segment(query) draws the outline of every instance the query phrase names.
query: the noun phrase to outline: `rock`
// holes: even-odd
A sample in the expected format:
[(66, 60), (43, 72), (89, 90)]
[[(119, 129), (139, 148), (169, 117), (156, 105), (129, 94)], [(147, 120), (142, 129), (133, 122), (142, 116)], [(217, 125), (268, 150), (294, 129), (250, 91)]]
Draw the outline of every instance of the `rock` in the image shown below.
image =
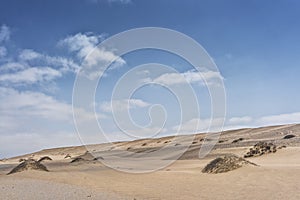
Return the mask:
[(237, 169), (245, 165), (252, 165), (257, 166), (257, 165), (246, 160), (242, 158), (232, 154), (230, 154), (220, 157), (219, 157), (213, 160), (208, 164), (205, 167), (202, 171), (204, 173), (211, 173), (215, 174), (219, 173), (223, 173)]
[(84, 161), (86, 160), (80, 157), (78, 157), (74, 159), (69, 163), (76, 163), (77, 162)]
[(48, 169), (44, 165), (40, 163), (42, 161), (37, 161), (33, 159), (27, 159), (29, 160), (25, 160), (17, 166), (10, 171), (7, 175), (8, 175), (24, 171), (29, 170), (35, 170), (44, 171), (48, 171)]
[(52, 157), (51, 159), (49, 156), (45, 156), (41, 158), (36, 162), (43, 162), (41, 161), (47, 160), (52, 161)]
[(73, 159), (70, 163), (74, 163), (82, 161), (87, 161), (87, 162), (91, 161), (95, 161), (101, 159), (99, 160), (104, 160), (104, 158), (100, 156), (96, 157), (93, 156), (95, 155), (93, 155), (88, 151), (87, 150), (84, 154), (77, 157)]
[(251, 148), (249, 150), (244, 156), (244, 158), (251, 157), (259, 156), (270, 153), (275, 153), (277, 150), (276, 145), (275, 145), (272, 143), (263, 142), (259, 142), (256, 144)]
[(233, 140), (232, 143), (236, 143), (241, 141), (245, 139), (243, 138), (238, 138), (240, 139)]
[(285, 136), (284, 135), (283, 139), (290, 139), (295, 137), (297, 136), (293, 135), (290, 134)]
[(280, 149), (286, 148), (286, 146), (284, 145), (277, 148)]
[(71, 158), (71, 156), (72, 155), (68, 154), (63, 158), (68, 159), (66, 158)]

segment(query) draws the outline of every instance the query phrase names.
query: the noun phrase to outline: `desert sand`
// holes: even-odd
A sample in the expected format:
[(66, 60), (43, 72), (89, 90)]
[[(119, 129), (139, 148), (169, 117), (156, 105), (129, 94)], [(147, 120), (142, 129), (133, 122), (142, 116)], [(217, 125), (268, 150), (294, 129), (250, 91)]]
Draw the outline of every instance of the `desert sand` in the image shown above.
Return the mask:
[[(72, 147), (49, 149), (0, 161), (0, 199), (132, 199), (198, 199), (300, 199), (300, 125), (294, 125), (287, 125), (227, 131), (223, 132), (216, 145), (209, 155), (203, 158), (198, 157), (199, 149), (203, 143), (204, 134), (195, 135), (194, 141), (188, 149), (180, 158), (170, 165), (159, 170), (149, 173), (136, 174), (117, 171), (106, 166), (101, 162), (109, 157), (107, 155), (116, 155), (122, 150), (133, 152), (137, 155), (147, 155), (147, 152), (154, 152), (172, 139), (172, 137), (159, 138), (117, 143), (113, 145), (103, 144), (90, 146), (89, 150), (94, 148), (101, 157), (97, 161), (88, 153), (86, 147)], [(256, 165), (245, 165), (230, 172), (214, 174), (201, 172), (207, 164), (214, 159), (224, 155), (232, 154), (242, 157), (256, 144), (261, 141), (274, 144), (277, 148), (276, 152), (265, 153), (262, 155), (244, 158)], [(7, 175), (11, 170), (19, 164), (19, 159), (38, 159), (44, 156), (50, 156), (52, 161), (46, 160), (41, 163), (46, 166), (48, 171), (29, 170)], [(186, 136), (181, 136), (173, 147), (165, 150), (166, 153), (186, 145)], [(83, 158), (74, 163), (70, 162), (77, 158)]]

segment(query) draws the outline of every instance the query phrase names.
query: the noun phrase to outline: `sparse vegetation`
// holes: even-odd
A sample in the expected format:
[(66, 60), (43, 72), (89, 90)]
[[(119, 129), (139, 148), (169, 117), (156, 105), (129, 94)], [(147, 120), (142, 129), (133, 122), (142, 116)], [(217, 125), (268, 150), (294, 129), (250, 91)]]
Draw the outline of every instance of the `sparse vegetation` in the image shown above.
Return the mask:
[(237, 143), (244, 140), (244, 138), (238, 138), (240, 139), (236, 139), (231, 142), (233, 143)]
[(46, 166), (41, 163), (42, 161), (49, 160), (53, 160), (50, 157), (47, 156), (40, 158), (38, 161), (34, 159), (31, 158), (27, 159), (20, 159), (20, 161), (21, 163), (10, 171), (7, 175), (8, 175), (24, 171), (29, 170), (49, 171)]
[(244, 155), (244, 158), (260, 156), (266, 154), (271, 153), (275, 153), (277, 150), (276, 145), (275, 145), (272, 143), (263, 142), (259, 142), (252, 147), (254, 148), (250, 148), (248, 152)]
[(251, 164), (252, 165), (257, 166), (257, 165), (246, 160), (242, 158), (232, 154), (231, 154), (220, 157), (219, 157), (213, 160), (208, 164), (205, 167), (202, 171), (204, 173), (211, 173), (215, 174), (219, 173), (223, 173), (237, 169), (245, 165)]
[(290, 139), (296, 137), (295, 135), (290, 134), (285, 136), (284, 135), (283, 139)]

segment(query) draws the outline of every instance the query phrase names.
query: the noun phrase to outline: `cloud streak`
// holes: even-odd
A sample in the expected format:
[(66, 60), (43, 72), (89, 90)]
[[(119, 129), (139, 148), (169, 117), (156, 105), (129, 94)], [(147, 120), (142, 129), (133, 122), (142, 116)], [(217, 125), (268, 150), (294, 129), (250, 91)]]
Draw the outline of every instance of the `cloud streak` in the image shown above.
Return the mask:
[(212, 71), (200, 72), (192, 70), (189, 71), (181, 73), (166, 73), (158, 77), (151, 80), (149, 79), (145, 79), (144, 82), (152, 82), (160, 84), (167, 85), (189, 84), (196, 84), (207, 85), (205, 84), (213, 85), (217, 85), (218, 83), (219, 82), (215, 80), (222, 80), (224, 79), (220, 73)]
[(105, 36), (104, 34), (100, 35), (96, 35), (92, 33), (78, 33), (78, 34), (70, 36), (58, 42), (58, 46), (66, 48), (70, 53), (74, 53), (79, 62), (82, 62), (83, 67), (80, 75), (84, 75), (90, 79), (94, 80), (104, 73), (105, 69), (104, 66), (111, 63), (113, 64), (109, 68), (109, 70), (117, 68), (122, 66), (126, 64), (126, 61), (116, 55), (113, 50), (105, 50), (107, 49), (96, 47), (100, 42), (104, 40)]
[[(295, 124), (300, 123), (300, 112), (293, 113), (289, 113), (276, 115), (269, 115), (260, 117), (256, 119), (249, 116), (237, 117), (233, 117), (225, 120), (225, 124), (224, 125), (223, 130), (230, 130), (242, 128), (252, 128), (259, 127), (276, 125), (291, 124)], [(173, 131), (177, 131), (179, 127), (182, 134), (193, 134), (197, 133), (210, 131), (211, 132), (221, 130), (222, 126), (222, 119), (215, 119), (216, 124), (211, 124), (211, 119), (202, 119), (196, 118), (183, 123), (181, 125), (177, 125), (172, 128)]]
[(100, 104), (100, 110), (102, 110), (104, 112), (108, 112), (112, 113), (113, 111), (120, 112), (126, 111), (130, 109), (147, 107), (151, 105), (150, 104), (140, 99), (125, 99), (121, 100), (114, 100), (111, 102), (105, 102)]
[(6, 41), (7, 41), (11, 38), (10, 37), (11, 32), (9, 27), (5, 25), (2, 25), (0, 28), (0, 43)]
[(50, 81), (62, 76), (62, 73), (59, 71), (49, 67), (33, 67), (26, 69), (12, 74), (12, 73), (0, 75), (0, 82), (4, 82), (4, 83), (9, 85), (12, 84), (30, 84), (48, 81)]

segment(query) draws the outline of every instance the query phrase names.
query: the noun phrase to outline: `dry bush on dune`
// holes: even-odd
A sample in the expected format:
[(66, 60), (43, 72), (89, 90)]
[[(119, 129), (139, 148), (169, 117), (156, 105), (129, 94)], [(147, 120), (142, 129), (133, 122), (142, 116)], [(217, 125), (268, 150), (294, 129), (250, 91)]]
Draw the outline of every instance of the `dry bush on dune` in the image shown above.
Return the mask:
[(297, 136), (293, 135), (290, 134), (283, 137), (285, 138), (282, 139), (290, 139), (295, 137)]
[(74, 163), (86, 161), (86, 162), (100, 160), (98, 159), (103, 160), (103, 157), (99, 156), (100, 157), (94, 157), (94, 155), (93, 155), (88, 151), (87, 151), (82, 155), (78, 156), (71, 161), (70, 163)]
[(64, 157), (64, 159), (71, 158), (71, 156), (72, 155), (68, 154)]
[(53, 161), (52, 160), (49, 156), (45, 156), (41, 158), (36, 162), (41, 162), (45, 160)]
[(41, 163), (42, 161), (47, 160), (53, 160), (50, 157), (46, 156), (41, 158), (37, 161), (31, 158), (29, 159), (20, 159), (21, 163), (10, 171), (7, 175), (8, 175), (24, 171), (31, 170), (48, 171), (49, 171), (46, 167), (46, 166)]
[(213, 160), (208, 164), (205, 167), (202, 171), (204, 173), (212, 173), (214, 174), (228, 172), (239, 168), (245, 165), (252, 165), (257, 166), (257, 165), (246, 160), (242, 158), (232, 154), (231, 154), (220, 157), (219, 157)]
[(233, 143), (237, 143), (244, 140), (244, 138), (238, 138), (240, 139), (236, 139), (231, 142)]
[(249, 150), (244, 156), (244, 158), (251, 157), (255, 157), (270, 153), (275, 153), (277, 150), (277, 146), (272, 143), (263, 142), (259, 142), (256, 144), (251, 148)]
[(83, 158), (79, 157), (74, 159), (69, 163), (74, 163), (82, 161), (85, 161)]

